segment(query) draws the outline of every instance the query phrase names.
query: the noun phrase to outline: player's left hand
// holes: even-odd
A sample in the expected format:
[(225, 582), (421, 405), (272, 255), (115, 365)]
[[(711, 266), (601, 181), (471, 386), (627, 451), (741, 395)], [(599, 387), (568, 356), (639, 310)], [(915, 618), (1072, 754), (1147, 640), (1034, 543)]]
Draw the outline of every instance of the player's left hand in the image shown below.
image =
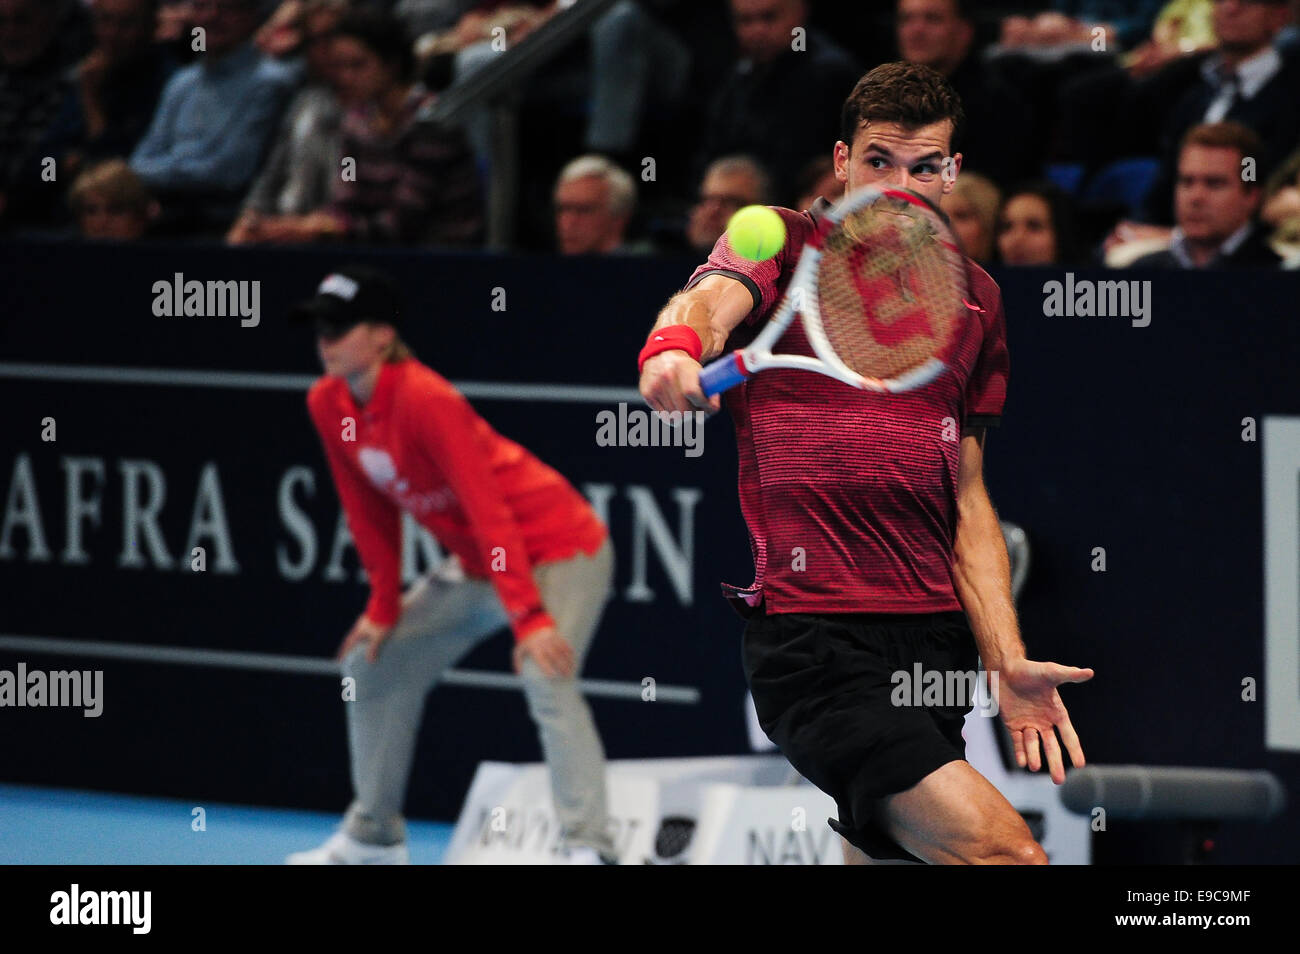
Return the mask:
[(516, 673), (521, 673), (523, 660), (530, 656), (547, 678), (574, 675), (574, 656), (572, 647), (558, 633), (554, 627), (546, 627), (531, 634), (516, 644), (513, 654), (513, 665)]
[(1051, 778), (1057, 785), (1064, 782), (1065, 770), (1055, 730), (1059, 732), (1075, 768), (1085, 765), (1082, 748), (1057, 689), (1060, 684), (1085, 682), (1093, 677), (1094, 670), (1023, 659), (999, 669), (996, 695), (999, 713), (1012, 735), (1018, 765), (1036, 772), (1042, 768), (1039, 743), (1046, 754)]

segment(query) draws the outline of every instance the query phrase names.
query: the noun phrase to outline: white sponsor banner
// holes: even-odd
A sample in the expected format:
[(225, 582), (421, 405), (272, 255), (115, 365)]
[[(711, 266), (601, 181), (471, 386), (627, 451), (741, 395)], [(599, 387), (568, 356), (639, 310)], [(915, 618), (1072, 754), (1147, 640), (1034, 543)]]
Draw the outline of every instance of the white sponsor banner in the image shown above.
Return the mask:
[(695, 837), (690, 849), (690, 864), (764, 865), (775, 864), (844, 864), (840, 837), (828, 826), (827, 819), (836, 815), (835, 801), (812, 785), (805, 783), (791, 786), (759, 787), (712, 783), (703, 788)]
[[(612, 761), (607, 764), (610, 829), (623, 864), (843, 864), (841, 841), (826, 821), (837, 814), (833, 799), (798, 777), (783, 757), (778, 755)], [(558, 850), (559, 826), (552, 808), (548, 771), (543, 764), (518, 765), (487, 762), (480, 764), (444, 860), (451, 864), (553, 864), (565, 860)], [(1027, 819), (1053, 864), (1088, 864), (1090, 860), (1090, 819), (1067, 812), (1050, 777), (1005, 769), (995, 739), (997, 720), (981, 717), (975, 709), (965, 725), (969, 760)]]
[(1265, 677), (1261, 688), (1266, 708), (1266, 746), (1272, 750), (1300, 751), (1300, 418), (1271, 416), (1264, 418), (1262, 429), (1265, 598)]
[[(719, 757), (676, 759), (618, 760), (607, 763), (610, 830), (623, 864), (683, 863), (694, 830), (703, 787), (720, 781), (744, 785), (780, 785), (790, 779), (793, 771), (781, 756)], [(547, 864), (563, 861), (557, 852), (559, 829), (552, 805), (548, 771), (543, 763), (524, 764), (485, 762), (479, 765), (443, 862), (451, 864), (502, 863)]]
[[(517, 765), (484, 761), (479, 765), (443, 862), (449, 864), (556, 864), (568, 862), (560, 849), (560, 825), (554, 811), (548, 769), (544, 764)], [(606, 778), (609, 803), (609, 830), (618, 851), (620, 863), (639, 863), (651, 853), (654, 834), (659, 819), (658, 782), (652, 778), (615, 770), (612, 764)]]

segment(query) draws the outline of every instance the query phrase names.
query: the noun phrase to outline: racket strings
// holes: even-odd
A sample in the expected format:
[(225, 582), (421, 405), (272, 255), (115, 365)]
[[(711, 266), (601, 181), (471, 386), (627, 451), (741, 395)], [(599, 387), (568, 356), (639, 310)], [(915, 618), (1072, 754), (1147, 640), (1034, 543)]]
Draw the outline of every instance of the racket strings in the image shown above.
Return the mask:
[(957, 334), (965, 286), (965, 264), (937, 217), (908, 204), (878, 200), (875, 204), (850, 212), (825, 240), (817, 277), (821, 326), (832, 349), (846, 366), (865, 377), (888, 380), (915, 369), (943, 350)]

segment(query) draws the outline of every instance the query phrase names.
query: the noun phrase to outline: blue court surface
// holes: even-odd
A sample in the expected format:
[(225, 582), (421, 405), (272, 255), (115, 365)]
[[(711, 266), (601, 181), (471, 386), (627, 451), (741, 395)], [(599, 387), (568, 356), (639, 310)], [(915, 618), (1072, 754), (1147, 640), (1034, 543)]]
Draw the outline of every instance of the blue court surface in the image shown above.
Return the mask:
[[(153, 798), (0, 784), (0, 864), (159, 864), (281, 864), (288, 853), (317, 846), (337, 828), (341, 813), (335, 814)], [(452, 838), (452, 824), (414, 821), (407, 823), (412, 864), (438, 864)], [(204, 808), (206, 831), (193, 831), (194, 807)]]

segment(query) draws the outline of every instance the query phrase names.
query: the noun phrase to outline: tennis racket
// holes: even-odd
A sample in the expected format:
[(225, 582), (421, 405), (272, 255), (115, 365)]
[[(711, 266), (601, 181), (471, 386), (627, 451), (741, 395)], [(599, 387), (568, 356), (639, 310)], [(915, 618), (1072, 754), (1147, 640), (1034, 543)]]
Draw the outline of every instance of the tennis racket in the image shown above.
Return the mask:
[[(791, 368), (818, 372), (858, 388), (881, 392), (902, 392), (926, 385), (946, 369), (951, 352), (977, 307), (969, 304), (966, 260), (943, 214), (925, 198), (910, 190), (865, 188), (846, 195), (820, 221), (804, 247), (782, 302), (751, 345), (710, 362), (699, 374), (705, 396), (721, 393), (765, 369)], [(814, 355), (773, 354), (772, 349), (798, 314)]]

